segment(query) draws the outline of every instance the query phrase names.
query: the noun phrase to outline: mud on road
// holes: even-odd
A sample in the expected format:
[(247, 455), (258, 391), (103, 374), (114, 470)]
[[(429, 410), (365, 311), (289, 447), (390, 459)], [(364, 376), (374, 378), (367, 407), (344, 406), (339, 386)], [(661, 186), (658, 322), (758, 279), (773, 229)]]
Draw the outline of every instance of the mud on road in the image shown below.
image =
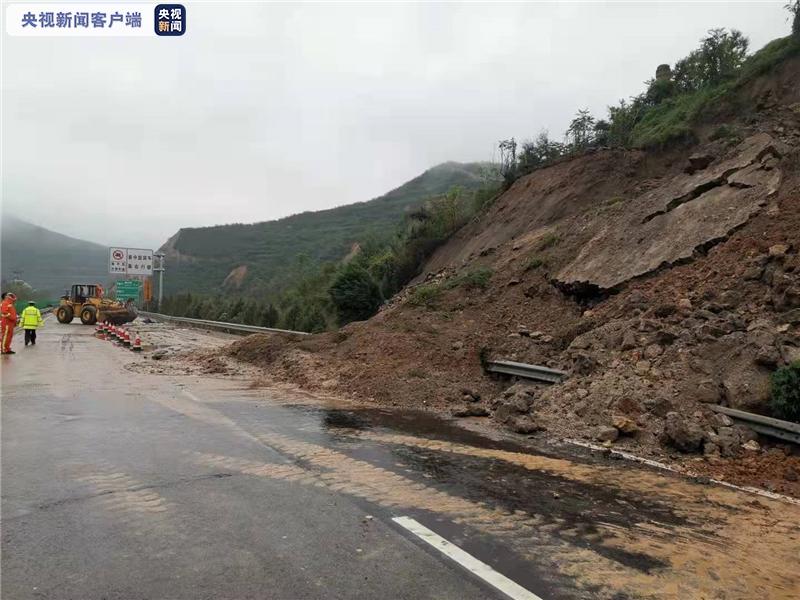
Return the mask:
[[(202, 419), (216, 420), (218, 413), (227, 414), (233, 385), (237, 416), (228, 423), (286, 458), (287, 462), (260, 462), (214, 452), (199, 452), (192, 456), (199, 464), (225, 472), (329, 489), (371, 506), (370, 513), (408, 514), (546, 598), (794, 598), (800, 588), (800, 580), (793, 567), (800, 541), (800, 506), (692, 480), (597, 453), (530, 439), (524, 446), (500, 432), (472, 431), (426, 412), (370, 408), (330, 396), (308, 394), (286, 385), (268, 384), (263, 375), (257, 387), (248, 382), (253, 372), (235, 374), (239, 363), (220, 357), (226, 377), (203, 364), (190, 362), (197, 373), (210, 372), (214, 375), (215, 400), (173, 408)], [(187, 361), (179, 355), (163, 363), (174, 373), (185, 372)]]

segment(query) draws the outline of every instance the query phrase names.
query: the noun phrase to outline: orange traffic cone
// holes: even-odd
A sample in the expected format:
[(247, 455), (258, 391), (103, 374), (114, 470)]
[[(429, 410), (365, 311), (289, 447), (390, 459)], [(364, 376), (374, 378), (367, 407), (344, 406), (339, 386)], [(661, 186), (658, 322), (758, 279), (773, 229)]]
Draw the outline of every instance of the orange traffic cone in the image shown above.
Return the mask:
[(132, 348), (131, 347), (132, 351), (138, 352), (142, 351), (142, 344), (140, 336), (137, 334), (135, 337)]
[(130, 334), (127, 330), (123, 332), (123, 343), (124, 347), (129, 348), (130, 348), (131, 343), (130, 338)]
[(116, 327), (112, 324), (109, 329), (109, 333), (108, 340), (113, 341), (116, 336)]

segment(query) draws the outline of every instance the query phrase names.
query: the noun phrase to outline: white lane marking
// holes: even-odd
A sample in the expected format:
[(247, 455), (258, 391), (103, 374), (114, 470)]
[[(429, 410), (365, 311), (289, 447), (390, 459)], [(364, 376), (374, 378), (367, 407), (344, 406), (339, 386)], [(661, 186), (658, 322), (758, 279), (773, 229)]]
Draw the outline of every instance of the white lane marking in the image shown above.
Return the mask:
[(424, 526), (414, 519), (406, 516), (392, 518), (392, 520), (444, 554), (513, 600), (543, 600), (542, 598), (529, 591), (493, 569), (489, 566)]

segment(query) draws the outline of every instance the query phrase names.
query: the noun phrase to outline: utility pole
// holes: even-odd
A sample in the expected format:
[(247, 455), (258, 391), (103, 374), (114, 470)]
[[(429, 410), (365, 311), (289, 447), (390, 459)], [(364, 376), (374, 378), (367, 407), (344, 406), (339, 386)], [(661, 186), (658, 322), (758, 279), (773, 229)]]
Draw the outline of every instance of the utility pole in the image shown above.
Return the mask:
[(164, 283), (165, 261), (165, 253), (157, 253), (153, 255), (159, 259), (159, 267), (154, 269), (154, 271), (159, 273), (158, 301), (158, 306), (157, 310), (161, 311), (162, 307), (163, 295)]

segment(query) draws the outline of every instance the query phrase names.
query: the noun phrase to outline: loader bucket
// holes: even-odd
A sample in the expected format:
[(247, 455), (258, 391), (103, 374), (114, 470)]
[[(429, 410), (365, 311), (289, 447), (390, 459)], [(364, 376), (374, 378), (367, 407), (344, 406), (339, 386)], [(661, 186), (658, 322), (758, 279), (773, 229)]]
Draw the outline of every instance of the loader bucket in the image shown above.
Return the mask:
[(138, 315), (133, 306), (129, 306), (119, 305), (120, 306), (104, 307), (101, 310), (99, 320), (102, 321), (107, 321), (114, 325), (119, 325), (130, 322), (136, 319)]

